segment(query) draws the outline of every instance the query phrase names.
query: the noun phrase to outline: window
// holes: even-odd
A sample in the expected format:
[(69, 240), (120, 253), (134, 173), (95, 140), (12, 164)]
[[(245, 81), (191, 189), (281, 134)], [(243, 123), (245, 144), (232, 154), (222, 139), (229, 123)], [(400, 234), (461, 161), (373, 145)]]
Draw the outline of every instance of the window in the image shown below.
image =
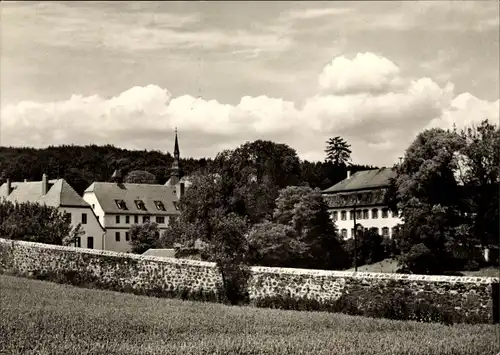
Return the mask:
[(388, 218), (388, 209), (384, 208), (383, 210), (382, 208), (382, 218)]
[(139, 223), (139, 219), (137, 215), (135, 216), (134, 217), (134, 223), (137, 224)]
[(128, 224), (130, 223), (130, 216), (126, 215), (128, 216), (125, 216), (125, 223)]
[(148, 216), (144, 216), (143, 219), (143, 223), (149, 222), (150, 221), (150, 217)]
[(115, 200), (115, 202), (118, 208), (122, 210), (128, 210), (127, 206), (124, 200)]
[(355, 235), (354, 232), (354, 228), (351, 228), (351, 236), (353, 239)]
[(94, 240), (92, 236), (88, 236), (90, 237), (87, 237), (87, 248), (92, 249), (94, 248)]
[(156, 223), (160, 224), (164, 224), (165, 222), (165, 217), (163, 216), (157, 216), (156, 219)]
[(92, 204), (92, 209), (95, 209), (95, 204)]
[(129, 232), (125, 232), (125, 240), (128, 241), (130, 240)]
[(395, 210), (396, 211), (392, 211), (392, 217), (394, 218), (398, 218), (399, 216), (399, 211)]
[(371, 231), (377, 234), (379, 234), (379, 228), (377, 227), (373, 227), (369, 229), (371, 230)]
[(363, 209), (363, 219), (369, 219), (369, 212), (366, 208), (364, 211)]
[(157, 209), (162, 211), (166, 211), (165, 207), (163, 203), (164, 202), (158, 201), (154, 201), (155, 203), (155, 205)]
[(75, 237), (75, 247), (81, 247), (81, 238), (79, 237)]
[(137, 209), (141, 210), (146, 211), (146, 208), (144, 202), (141, 200), (136, 200), (134, 201), (137, 208)]
[(173, 204), (176, 210), (179, 210), (178, 202), (177, 201), (173, 201)]
[(393, 237), (397, 234), (398, 230), (398, 227), (393, 227), (391, 233), (392, 231), (392, 237)]
[(120, 240), (120, 232), (116, 231), (118, 232), (115, 232), (115, 241), (119, 242)]
[(378, 209), (374, 208), (373, 210), (372, 208), (372, 219), (377, 219), (378, 217)]
[(358, 219), (362, 219), (362, 212), (361, 210), (357, 210), (356, 213), (356, 218)]
[(116, 222), (116, 224), (119, 224), (120, 222), (120, 217), (118, 214), (115, 218)]
[(337, 211), (333, 211), (331, 217), (332, 215), (332, 220), (335, 221), (339, 220), (338, 219), (338, 213)]
[(354, 211), (350, 211), (350, 220), (353, 220), (354, 218)]
[(344, 239), (347, 238), (347, 228), (346, 230), (345, 228), (341, 230), (341, 234)]
[(346, 220), (347, 216), (347, 212), (345, 211), (341, 211), (341, 220)]
[(82, 213), (82, 222), (80, 223), (84, 224), (87, 224), (87, 215), (86, 213)]
[(387, 227), (383, 227), (382, 230), (382, 236), (385, 237), (389, 237), (389, 228)]

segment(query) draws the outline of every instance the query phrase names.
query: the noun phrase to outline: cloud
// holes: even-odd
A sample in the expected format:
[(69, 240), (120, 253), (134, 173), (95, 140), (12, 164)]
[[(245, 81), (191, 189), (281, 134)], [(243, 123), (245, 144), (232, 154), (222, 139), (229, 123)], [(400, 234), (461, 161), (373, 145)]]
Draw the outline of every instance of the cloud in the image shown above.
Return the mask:
[[(3, 39), (8, 43), (17, 41), (20, 36), (26, 36), (31, 40), (47, 46), (77, 49), (86, 49), (105, 48), (128, 53), (136, 51), (168, 49), (173, 48), (187, 50), (197, 49), (208, 50), (219, 50), (229, 47), (228, 53), (234, 50), (254, 50), (256, 54), (265, 51), (278, 52), (287, 49), (292, 43), (291, 39), (263, 28), (254, 30), (249, 30), (238, 28), (229, 31), (216, 25), (209, 25), (201, 22), (201, 15), (195, 12), (187, 13), (169, 11), (169, 5), (143, 6), (139, 9), (125, 3), (102, 3), (86, 6), (82, 3), (78, 4), (52, 3), (48, 2), (36, 4), (10, 4), (1, 10), (6, 27), (10, 29)], [(23, 22), (23, 26), (16, 25)]]
[(297, 20), (312, 20), (317, 19), (323, 17), (328, 17), (339, 15), (344, 15), (352, 12), (352, 8), (340, 7), (336, 7), (332, 8), (315, 8), (297, 9), (291, 10), (286, 13), (284, 17), (285, 18), (290, 21)]
[(411, 78), (405, 75), (396, 64), (386, 58), (365, 52), (350, 59), (343, 56), (335, 58), (319, 72), (318, 77), (328, 77), (326, 91), (311, 92), (302, 104), (280, 98), (265, 96), (244, 96), (234, 105), (187, 95), (173, 97), (169, 91), (156, 85), (136, 86), (112, 98), (74, 95), (66, 100), (46, 103), (25, 101), (4, 107), (1, 112), (0, 143), (5, 146), (43, 146), (65, 144), (113, 144), (126, 148), (171, 150), (173, 128), (179, 127), (183, 156), (213, 156), (223, 149), (234, 148), (248, 140), (267, 139), (287, 144), (296, 149), (303, 159), (324, 160), (324, 143), (328, 137), (340, 135), (352, 145), (353, 160), (361, 164), (392, 165), (422, 129), (432, 127), (450, 128), (454, 122), (459, 128), (488, 118), (494, 123), (498, 122), (499, 101), (491, 102), (479, 99), (468, 93), (456, 94), (453, 84), (441, 86), (430, 78)]
[(340, 95), (345, 94), (352, 94), (370, 92), (383, 92), (400, 87), (402, 83), (399, 76), (400, 70), (393, 62), (383, 57), (370, 53), (359, 53), (351, 60), (343, 56), (336, 57), (324, 68), (319, 77), (319, 84), (322, 90), (328, 92)]

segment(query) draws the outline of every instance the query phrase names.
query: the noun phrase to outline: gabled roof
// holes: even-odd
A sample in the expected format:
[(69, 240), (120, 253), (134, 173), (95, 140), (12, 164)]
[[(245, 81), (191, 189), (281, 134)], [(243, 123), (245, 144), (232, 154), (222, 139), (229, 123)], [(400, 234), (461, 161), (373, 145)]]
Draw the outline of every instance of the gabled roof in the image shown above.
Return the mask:
[(389, 187), (391, 178), (395, 177), (396, 173), (392, 168), (383, 168), (379, 169), (361, 171), (357, 172), (350, 177), (345, 179), (331, 187), (323, 191), (324, 194), (333, 193), (347, 192), (352, 191), (370, 189), (385, 188)]
[[(94, 182), (86, 189), (84, 193), (94, 193), (101, 207), (105, 213), (130, 214), (159, 215), (179, 215), (180, 213), (174, 205), (179, 201), (172, 187), (158, 184), (144, 184), (122, 183)], [(118, 207), (116, 200), (123, 200), (128, 208), (125, 210)], [(140, 199), (144, 204), (146, 211), (142, 210), (137, 207), (135, 201)], [(156, 205), (155, 201), (161, 201), (165, 207), (165, 211), (159, 210)]]
[(42, 194), (42, 181), (26, 182), (12, 182), (11, 185), (12, 191), (7, 197), (7, 183), (2, 184), (0, 187), (0, 197), (5, 197), (8, 201), (21, 203), (26, 202), (30, 202), (44, 204), (55, 207), (65, 206), (80, 207), (91, 207), (64, 179), (49, 180), (49, 188), (46, 195)]

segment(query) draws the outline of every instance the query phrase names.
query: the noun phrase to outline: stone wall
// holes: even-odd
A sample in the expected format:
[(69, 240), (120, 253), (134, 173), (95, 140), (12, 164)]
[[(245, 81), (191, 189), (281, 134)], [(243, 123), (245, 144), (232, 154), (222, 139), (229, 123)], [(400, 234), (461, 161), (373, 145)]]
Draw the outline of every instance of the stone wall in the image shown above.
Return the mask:
[[(455, 320), (491, 323), (498, 322), (498, 296), (499, 278), (435, 276), (369, 273), (261, 267), (252, 267), (248, 290), (251, 304), (265, 306), (277, 300), (290, 300), (313, 303), (320, 309), (328, 309), (356, 314), (382, 316), (386, 313), (377, 313), (389, 300), (406, 302), (398, 306), (406, 309), (421, 302), (432, 303), (432, 307), (452, 312)], [(217, 301), (219, 297), (220, 276), (214, 263), (193, 260), (175, 259), (76, 248), (0, 239), (0, 271), (25, 276), (61, 282), (150, 295)]]

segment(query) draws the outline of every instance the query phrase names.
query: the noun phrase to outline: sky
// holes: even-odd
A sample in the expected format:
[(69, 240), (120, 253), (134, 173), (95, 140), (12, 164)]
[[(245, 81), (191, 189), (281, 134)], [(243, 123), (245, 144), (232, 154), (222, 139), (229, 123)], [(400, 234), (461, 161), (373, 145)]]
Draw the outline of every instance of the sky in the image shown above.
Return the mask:
[(43, 2), (1, 1), (0, 36), (0, 145), (42, 147), (65, 144), (112, 144), (122, 148), (173, 151), (174, 129), (178, 127), (181, 157), (213, 157), (223, 149), (233, 149), (246, 142), (261, 139), (287, 144), (296, 150), (301, 159), (324, 160), (325, 141), (339, 135), (351, 145), (353, 163), (390, 167), (423, 129), (465, 127), (485, 119), (499, 123), (499, 1), (489, 1), (323, 2)]

